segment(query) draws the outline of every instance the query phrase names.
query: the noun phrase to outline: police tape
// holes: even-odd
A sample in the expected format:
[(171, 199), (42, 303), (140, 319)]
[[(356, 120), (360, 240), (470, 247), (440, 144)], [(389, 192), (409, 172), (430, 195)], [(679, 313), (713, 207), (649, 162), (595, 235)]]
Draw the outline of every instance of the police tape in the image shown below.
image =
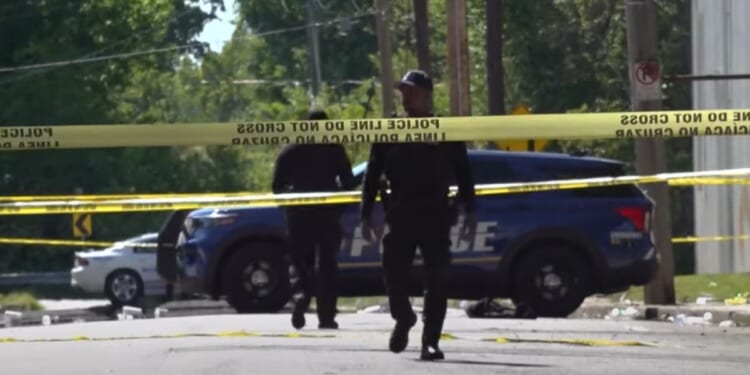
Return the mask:
[[(116, 200), (139, 199), (180, 198), (204, 198), (208, 197), (219, 198), (226, 198), (267, 195), (267, 192), (249, 192), (205, 193), (163, 193), (141, 194), (103, 194), (81, 195), (49, 195), (27, 196), (0, 196), (0, 203), (21, 202), (67, 201), (111, 201)], [(750, 176), (746, 177), (698, 177), (676, 178), (667, 180), (669, 186), (688, 186), (711, 185), (739, 185), (750, 184)]]
[(750, 240), (750, 235), (731, 235), (727, 236), (689, 236), (685, 237), (673, 238), (672, 243), (685, 243), (708, 242), (735, 241)]
[[(137, 336), (88, 336), (82, 335), (59, 338), (28, 338), (0, 337), (0, 344), (21, 343), (75, 342), (149, 340), (195, 338), (289, 338), (324, 339), (343, 338), (346, 334), (319, 334), (292, 332), (288, 333), (264, 333), (242, 330), (213, 333), (184, 333)], [(504, 344), (535, 343), (533, 344), (560, 344), (595, 347), (634, 346), (657, 347), (657, 344), (638, 341), (578, 338), (558, 339), (531, 339), (516, 337), (492, 337), (486, 338), (462, 337), (447, 333), (442, 333), (440, 340), (451, 340), (485, 342)], [(355, 337), (353, 334), (348, 336)]]
[[(108, 241), (95, 241), (77, 240), (55, 239), (25, 238), (13, 237), (0, 237), (0, 244), (7, 245), (29, 245), (69, 247), (103, 248), (118, 247), (156, 248), (158, 243), (152, 242)], [(690, 243), (705, 242), (728, 241), (739, 241), (750, 240), (750, 235), (732, 235), (728, 236), (696, 236), (674, 237), (671, 243)]]
[(180, 198), (201, 197), (234, 197), (267, 194), (260, 192), (240, 191), (242, 192), (214, 193), (167, 193), (121, 194), (110, 194), (66, 195), (39, 195), (17, 196), (0, 196), (0, 202), (15, 202), (66, 201), (76, 200), (85, 201), (100, 201), (130, 199), (146, 199), (169, 198), (176, 197)]
[(502, 139), (593, 139), (619, 138), (623, 139), (655, 137), (663, 138), (680, 137), (750, 135), (750, 109), (706, 110), (553, 114), (469, 116), (415, 118), (388, 118), (234, 122), (229, 123), (131, 124), (40, 126), (0, 126), (0, 151), (129, 147), (196, 146), (250, 146), (284, 144), (339, 143), (374, 143), (460, 141), (486, 141)]
[[(48, 214), (144, 212), (183, 210), (190, 210), (204, 208), (231, 208), (342, 204), (360, 202), (362, 192), (356, 191), (346, 192), (326, 192), (304, 193), (238, 195), (230, 197), (216, 196), (186, 196), (165, 198), (100, 200), (96, 201), (73, 200), (0, 203), (0, 215), (25, 215)], [(477, 185), (475, 189), (478, 196), (538, 192), (573, 189), (591, 188), (633, 184), (667, 183), (671, 180), (686, 181), (697, 178), (732, 179), (750, 175), (750, 168), (707, 171), (666, 173), (652, 175), (586, 178), (582, 179), (569, 179), (548, 181), (492, 184)], [(451, 188), (450, 194), (455, 195), (457, 191), (455, 186)]]
[(706, 177), (704, 178), (689, 178), (681, 179), (669, 180), (669, 186), (690, 186), (713, 185), (745, 185), (750, 184), (750, 178), (718, 178)]
[(38, 245), (53, 246), (76, 247), (102, 247), (106, 248), (113, 247), (125, 247), (152, 248), (156, 248), (158, 244), (145, 242), (123, 241), (108, 242), (104, 241), (69, 240), (63, 239), (49, 239), (27, 238), (16, 238), (6, 237), (4, 238), (0, 238), (0, 244), (11, 245)]

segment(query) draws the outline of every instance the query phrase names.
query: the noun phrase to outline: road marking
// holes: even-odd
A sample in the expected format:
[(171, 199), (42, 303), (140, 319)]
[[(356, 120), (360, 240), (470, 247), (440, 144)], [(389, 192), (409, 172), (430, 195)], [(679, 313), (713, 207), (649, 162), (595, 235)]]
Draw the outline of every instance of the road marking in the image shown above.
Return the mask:
[[(281, 338), (332, 338), (341, 337), (333, 334), (311, 334), (295, 332), (283, 333), (264, 333), (241, 330), (234, 330), (215, 333), (184, 333), (141, 336), (109, 337), (92, 337), (80, 335), (69, 338), (50, 338), (22, 339), (10, 337), (0, 337), (0, 343), (28, 343), (51, 342), (110, 341), (165, 339), (194, 338), (198, 337), (209, 338), (223, 337), (228, 338), (254, 337)], [(470, 338), (457, 336), (444, 331), (441, 336), (441, 340), (478, 341), (506, 344), (528, 343), (547, 344), (562, 344), (593, 347), (634, 346), (655, 347), (658, 345), (637, 341), (619, 341), (600, 339), (571, 338), (567, 339), (531, 339), (500, 337), (488, 338)]]
[(167, 339), (198, 337), (266, 337), (289, 338), (333, 338), (337, 336), (333, 335), (300, 334), (295, 332), (285, 333), (263, 333), (243, 331), (227, 331), (216, 333), (185, 333), (142, 336), (102, 337), (74, 336), (70, 338), (53, 338), (23, 339), (8, 337), (0, 337), (0, 343), (28, 343), (51, 342), (99, 341), (113, 341), (136, 340)]
[(485, 339), (482, 341), (493, 341), (497, 343), (539, 343), (562, 344), (569, 344), (581, 346), (600, 347), (625, 346), (640, 346), (655, 347), (658, 345), (637, 341), (618, 341), (602, 339), (580, 339), (576, 338), (568, 339), (520, 339), (516, 338), (496, 337), (498, 338)]

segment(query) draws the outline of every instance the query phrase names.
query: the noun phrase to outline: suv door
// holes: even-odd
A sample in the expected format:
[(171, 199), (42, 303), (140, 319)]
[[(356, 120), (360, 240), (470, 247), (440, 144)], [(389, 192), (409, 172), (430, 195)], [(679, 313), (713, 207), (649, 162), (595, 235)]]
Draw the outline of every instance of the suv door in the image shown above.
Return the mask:
[(159, 232), (157, 240), (157, 271), (160, 277), (169, 284), (174, 283), (177, 279), (178, 274), (177, 253), (176, 245), (181, 231), (182, 231), (184, 220), (191, 210), (176, 210), (169, 214), (162, 226)]

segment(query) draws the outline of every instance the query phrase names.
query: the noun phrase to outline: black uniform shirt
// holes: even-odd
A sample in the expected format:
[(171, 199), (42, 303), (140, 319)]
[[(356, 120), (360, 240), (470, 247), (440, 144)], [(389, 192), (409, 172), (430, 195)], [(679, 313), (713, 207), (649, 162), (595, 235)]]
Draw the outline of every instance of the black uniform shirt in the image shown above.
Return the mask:
[[(353, 176), (350, 162), (342, 145), (338, 144), (291, 144), (284, 147), (277, 158), (275, 166), (272, 187), (274, 193), (295, 192), (320, 192), (345, 190), (353, 188)], [(341, 186), (337, 182), (337, 176), (340, 181)]]
[(361, 215), (362, 219), (370, 219), (376, 194), (378, 193), (380, 176), (384, 172), (391, 191), (388, 197), (388, 210), (408, 211), (413, 210), (447, 207), (449, 203), (448, 191), (454, 176), (459, 189), (457, 198), (461, 200), (467, 212), (475, 212), (475, 197), (474, 184), (469, 163), (465, 142), (441, 142), (439, 143), (381, 143), (371, 145), (370, 157), (363, 183)]

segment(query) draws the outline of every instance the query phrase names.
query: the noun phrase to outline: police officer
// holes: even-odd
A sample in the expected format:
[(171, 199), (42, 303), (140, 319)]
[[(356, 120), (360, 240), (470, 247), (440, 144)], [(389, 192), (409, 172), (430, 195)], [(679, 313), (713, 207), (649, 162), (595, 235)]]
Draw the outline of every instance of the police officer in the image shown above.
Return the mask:
[[(408, 346), (408, 333), (418, 320), (409, 301), (408, 282), (416, 248), (420, 249), (426, 272), (421, 359), (428, 360), (444, 359), (444, 355), (438, 345), (447, 308), (446, 275), (451, 261), (450, 246), (450, 229), (457, 221), (459, 210), (466, 214), (460, 238), (470, 238), (475, 229), (474, 184), (468, 160), (466, 145), (462, 142), (442, 142), (438, 143), (389, 143), (372, 145), (363, 184), (361, 214), (363, 238), (371, 242), (375, 236), (371, 217), (375, 197), (380, 190), (378, 185), (381, 174), (385, 174), (390, 191), (385, 212), (389, 231), (383, 239), (382, 261), (391, 314), (396, 323), (391, 334), (389, 345), (391, 352), (399, 353)], [(397, 85), (402, 94), (402, 104), (409, 117), (433, 117), (432, 106), (433, 82), (427, 74), (418, 70), (409, 70)], [(459, 190), (456, 201), (448, 196), (451, 175), (456, 177)]]
[[(337, 300), (336, 278), (338, 270), (337, 257), (341, 240), (340, 218), (341, 210), (340, 205), (305, 205), (301, 206), (286, 206), (285, 213), (290, 243), (290, 254), (291, 262), (290, 279), (294, 309), (292, 315), (292, 324), (297, 330), (305, 326), (305, 312), (309, 306), (313, 289), (317, 290), (316, 298), (319, 328), (337, 329), (338, 325), (335, 320)], [(343, 147), (339, 144), (290, 144), (283, 148), (276, 161), (273, 179), (273, 193), (325, 192), (352, 189), (354, 185), (351, 164)], [(325, 111), (310, 111), (308, 118), (312, 120), (322, 120), (328, 118)], [(318, 285), (313, 288), (312, 279), (317, 248), (319, 271), (317, 277)]]

